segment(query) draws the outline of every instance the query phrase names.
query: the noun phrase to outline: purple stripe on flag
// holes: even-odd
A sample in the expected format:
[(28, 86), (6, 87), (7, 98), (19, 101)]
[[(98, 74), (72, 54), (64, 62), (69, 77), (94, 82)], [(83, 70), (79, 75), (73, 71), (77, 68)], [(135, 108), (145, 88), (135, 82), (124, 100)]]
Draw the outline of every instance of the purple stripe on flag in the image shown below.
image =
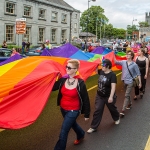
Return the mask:
[(21, 59), (22, 59), (22, 56), (18, 55), (20, 54), (15, 54), (15, 55), (0, 63), (0, 66), (4, 65), (11, 62)]

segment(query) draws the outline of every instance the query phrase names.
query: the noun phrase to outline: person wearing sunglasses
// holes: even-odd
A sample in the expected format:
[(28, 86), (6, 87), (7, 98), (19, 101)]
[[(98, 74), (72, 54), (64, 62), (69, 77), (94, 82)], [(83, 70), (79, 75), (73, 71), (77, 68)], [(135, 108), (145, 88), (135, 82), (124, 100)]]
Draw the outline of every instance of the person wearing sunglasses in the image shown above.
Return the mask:
[(87, 133), (91, 133), (96, 131), (102, 119), (102, 117), (104, 110), (105, 104), (109, 110), (111, 114), (112, 118), (114, 121), (116, 125), (120, 123), (119, 112), (117, 111), (117, 107), (115, 106), (116, 100), (117, 97), (115, 93), (117, 80), (115, 73), (111, 71), (112, 64), (110, 60), (109, 59), (105, 59), (102, 64), (102, 70), (98, 70), (99, 77), (98, 82), (98, 88), (95, 100), (95, 111), (93, 115), (93, 119), (91, 123), (91, 126), (87, 132)]
[(79, 68), (80, 63), (79, 61), (75, 59), (70, 59), (72, 60), (68, 60), (66, 67), (66, 73), (68, 74), (62, 77), (55, 83), (53, 87), (53, 91), (60, 89), (59, 90), (57, 100), (57, 104), (60, 105), (60, 109), (63, 117), (64, 118), (61, 129), (59, 137), (59, 139), (56, 144), (54, 150), (65, 150), (66, 148), (66, 146), (68, 134), (71, 128), (75, 131), (77, 138), (74, 142), (74, 145), (80, 144), (80, 142), (84, 139), (85, 131), (77, 124), (76, 120), (80, 113), (83, 114), (84, 114), (85, 120), (86, 122), (89, 118), (90, 112), (90, 105), (89, 98), (86, 86), (84, 82), (80, 77), (81, 76), (77, 75), (76, 74)]

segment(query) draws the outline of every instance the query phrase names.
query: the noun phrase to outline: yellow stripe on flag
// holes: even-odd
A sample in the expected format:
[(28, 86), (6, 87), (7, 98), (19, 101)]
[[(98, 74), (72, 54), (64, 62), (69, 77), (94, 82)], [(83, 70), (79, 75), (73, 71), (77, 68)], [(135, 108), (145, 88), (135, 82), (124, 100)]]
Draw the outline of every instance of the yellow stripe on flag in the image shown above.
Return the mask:
[(1, 76), (7, 72), (17, 64), (20, 60), (18, 60), (4, 65), (2, 66), (0, 66), (0, 76)]

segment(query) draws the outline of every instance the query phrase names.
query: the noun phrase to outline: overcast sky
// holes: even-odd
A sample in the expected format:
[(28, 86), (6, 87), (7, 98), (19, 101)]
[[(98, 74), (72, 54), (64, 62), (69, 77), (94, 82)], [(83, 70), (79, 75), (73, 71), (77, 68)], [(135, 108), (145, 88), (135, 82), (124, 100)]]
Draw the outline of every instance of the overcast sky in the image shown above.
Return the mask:
[[(132, 25), (132, 20), (133, 22), (133, 24), (138, 25), (138, 22), (141, 21), (145, 21), (145, 13), (148, 12), (149, 14), (150, 10), (150, 0), (96, 0), (96, 2), (92, 2), (94, 1), (89, 2), (90, 6), (94, 5), (95, 6), (100, 6), (104, 9), (105, 13), (104, 13), (107, 18), (109, 19), (109, 23), (111, 23), (114, 27), (118, 28), (122, 28), (126, 29), (127, 25)], [(63, 0), (66, 2), (76, 9), (80, 10), (82, 12), (88, 8), (88, 0)], [(135, 19), (137, 19), (137, 21), (133, 21), (133, 17)]]

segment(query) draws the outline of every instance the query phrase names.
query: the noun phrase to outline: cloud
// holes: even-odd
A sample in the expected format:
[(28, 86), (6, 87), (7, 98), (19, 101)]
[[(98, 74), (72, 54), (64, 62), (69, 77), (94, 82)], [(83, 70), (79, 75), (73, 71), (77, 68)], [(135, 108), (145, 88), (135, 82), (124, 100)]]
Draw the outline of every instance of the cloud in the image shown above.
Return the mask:
[[(111, 23), (114, 27), (126, 29), (127, 25), (132, 25), (132, 22), (137, 25), (139, 23), (137, 22), (145, 21), (145, 14), (146, 12), (150, 12), (150, 1), (148, 0), (141, 0), (143, 1), (137, 0), (125, 0), (127, 1), (121, 0), (106, 0), (108, 1), (100, 0), (96, 0), (96, 2), (89, 2), (89, 6), (93, 6), (91, 5), (97, 6), (101, 6), (105, 11), (105, 16), (109, 19), (109, 23)], [(88, 0), (74, 0), (76, 1), (70, 0), (63, 0), (66, 2), (76, 9), (81, 10), (79, 11), (84, 12), (88, 7)], [(135, 19), (137, 19), (137, 21), (133, 21), (133, 17)]]

